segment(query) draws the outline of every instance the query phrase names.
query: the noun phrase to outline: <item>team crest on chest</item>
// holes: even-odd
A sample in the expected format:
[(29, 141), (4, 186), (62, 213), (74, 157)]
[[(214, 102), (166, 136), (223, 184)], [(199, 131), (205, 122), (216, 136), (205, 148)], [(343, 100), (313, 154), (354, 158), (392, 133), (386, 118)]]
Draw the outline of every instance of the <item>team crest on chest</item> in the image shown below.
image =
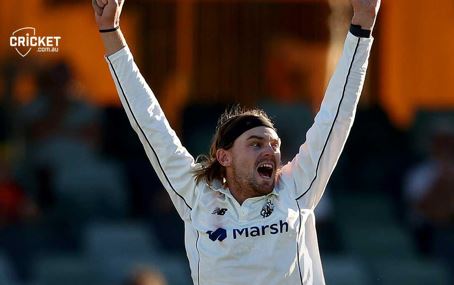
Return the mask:
[(261, 216), (264, 218), (268, 217), (272, 214), (274, 209), (274, 204), (270, 201), (272, 200), (268, 199), (264, 206), (262, 208), (261, 212)]

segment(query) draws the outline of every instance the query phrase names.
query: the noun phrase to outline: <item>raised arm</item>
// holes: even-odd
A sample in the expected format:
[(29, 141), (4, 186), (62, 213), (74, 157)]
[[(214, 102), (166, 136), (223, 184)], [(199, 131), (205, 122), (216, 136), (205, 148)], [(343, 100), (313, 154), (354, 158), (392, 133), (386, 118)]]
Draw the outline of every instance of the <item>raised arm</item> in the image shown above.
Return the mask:
[(307, 208), (314, 208), (320, 199), (342, 151), (354, 120), (357, 105), (362, 89), (366, 73), (369, 55), (372, 43), (371, 32), (374, 26), (380, 4), (380, 0), (351, 0), (354, 11), (351, 28), (344, 45), (344, 49), (335, 71), (330, 81), (319, 111), (315, 118), (314, 123), (307, 133), (305, 142), (300, 148), (299, 152), (293, 160), (282, 169), (282, 181), (295, 190), (295, 199)]
[(121, 13), (124, 1), (120, 0), (92, 0), (96, 20), (106, 52), (106, 58), (122, 104), (132, 125), (143, 145), (147, 155), (158, 176), (169, 194), (178, 212), (183, 219), (188, 219), (195, 200), (195, 183), (193, 172), (195, 165), (193, 158), (182, 145), (175, 133), (171, 128), (156, 98), (148, 85), (145, 81), (133, 59), (133, 57), (119, 28)]

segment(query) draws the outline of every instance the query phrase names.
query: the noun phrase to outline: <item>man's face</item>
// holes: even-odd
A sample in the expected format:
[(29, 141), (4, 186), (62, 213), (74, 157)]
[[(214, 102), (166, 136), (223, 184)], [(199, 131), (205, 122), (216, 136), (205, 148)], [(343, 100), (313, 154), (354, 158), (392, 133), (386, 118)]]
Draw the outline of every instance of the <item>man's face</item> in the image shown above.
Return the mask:
[(279, 169), (281, 157), (280, 150), (280, 140), (276, 132), (271, 128), (260, 126), (251, 129), (245, 132), (236, 139), (232, 147), (229, 151), (231, 155), (232, 161), (231, 165), (226, 170), (231, 174), (227, 176), (232, 181), (226, 181), (230, 184), (234, 184), (235, 188), (240, 189), (242, 196), (253, 197), (265, 195), (272, 192), (276, 181), (277, 171)]

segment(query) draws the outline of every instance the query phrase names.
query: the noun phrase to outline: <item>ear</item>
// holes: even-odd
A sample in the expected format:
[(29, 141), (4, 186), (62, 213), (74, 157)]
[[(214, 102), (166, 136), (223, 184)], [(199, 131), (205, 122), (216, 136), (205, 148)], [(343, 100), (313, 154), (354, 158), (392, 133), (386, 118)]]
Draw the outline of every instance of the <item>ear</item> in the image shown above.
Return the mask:
[(226, 167), (231, 166), (232, 161), (232, 157), (230, 152), (228, 150), (222, 149), (218, 149), (216, 152), (216, 158), (219, 163), (223, 166)]

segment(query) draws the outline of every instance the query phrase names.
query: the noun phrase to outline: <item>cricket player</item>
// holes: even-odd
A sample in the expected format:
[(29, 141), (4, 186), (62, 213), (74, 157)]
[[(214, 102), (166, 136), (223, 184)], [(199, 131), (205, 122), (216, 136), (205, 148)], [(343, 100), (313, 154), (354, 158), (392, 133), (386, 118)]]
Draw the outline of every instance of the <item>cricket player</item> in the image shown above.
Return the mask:
[[(201, 285), (230, 284), (325, 284), (316, 236), (314, 210), (322, 195), (343, 148), (354, 120), (356, 108), (364, 82), (372, 40), (371, 34), (380, 5), (380, 0), (351, 0), (354, 13), (341, 58), (331, 79), (319, 111), (312, 126), (307, 133), (306, 140), (292, 161), (284, 166), (280, 164), (280, 139), (272, 123), (263, 111), (257, 110), (234, 110), (226, 113), (220, 118), (209, 154), (203, 162), (196, 162), (183, 146), (168, 122), (156, 98), (140, 73), (120, 28), (120, 16), (124, 0), (92, 0), (99, 32), (105, 47), (107, 62), (123, 106), (132, 125), (143, 145), (149, 159), (172, 200), (185, 225), (185, 245), (194, 284)], [(299, 131), (295, 124), (295, 132)]]

